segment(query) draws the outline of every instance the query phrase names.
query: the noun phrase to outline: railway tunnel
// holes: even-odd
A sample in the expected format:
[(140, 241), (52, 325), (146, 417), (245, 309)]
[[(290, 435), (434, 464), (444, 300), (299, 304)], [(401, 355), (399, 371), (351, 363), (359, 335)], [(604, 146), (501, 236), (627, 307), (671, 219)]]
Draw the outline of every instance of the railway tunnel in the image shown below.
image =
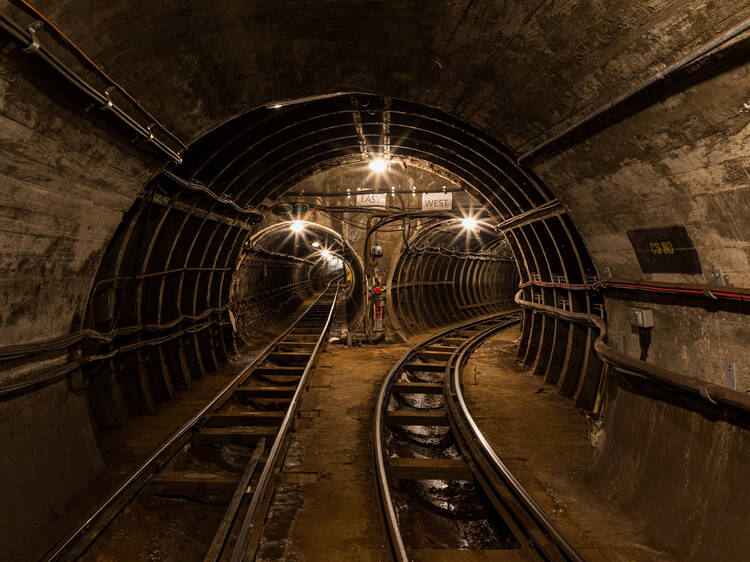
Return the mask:
[[(0, 399), (0, 551), (6, 559), (456, 559), (461, 555), (579, 560), (742, 560), (748, 550), (748, 411), (748, 195), (750, 187), (750, 4), (739, 2), (397, 2), (79, 2), (9, 0), (0, 9), (2, 48)], [(175, 514), (187, 503), (195, 510), (183, 520)]]

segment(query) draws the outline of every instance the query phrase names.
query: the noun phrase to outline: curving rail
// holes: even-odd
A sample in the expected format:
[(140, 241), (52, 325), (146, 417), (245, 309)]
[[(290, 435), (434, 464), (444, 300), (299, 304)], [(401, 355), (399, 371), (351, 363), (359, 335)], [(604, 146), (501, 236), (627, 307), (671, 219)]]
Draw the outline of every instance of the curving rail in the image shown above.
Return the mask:
[[(472, 417), (464, 399), (461, 380), (463, 368), (471, 354), (481, 343), (500, 331), (519, 322), (518, 312), (512, 312), (473, 321), (441, 332), (410, 349), (389, 372), (379, 392), (373, 423), (373, 440), (377, 486), (393, 557), (398, 561), (432, 558), (437, 548), (444, 553), (454, 550), (513, 550), (515, 555), (533, 560), (584, 560), (525, 490), (492, 449)], [(431, 529), (438, 530), (428, 537)]]
[[(204, 561), (243, 560), (249, 551), (254, 550), (265, 513), (275, 480), (275, 473), (283, 459), (289, 433), (301, 399), (326, 341), (339, 293), (339, 281), (335, 278), (296, 321), (271, 343), (236, 377), (203, 408), (164, 442), (112, 493), (79, 525), (44, 556), (46, 560), (75, 560), (88, 551), (129, 505), (143, 495), (209, 500), (227, 506), (206, 549)], [(233, 447), (232, 454), (237, 460), (227, 461), (226, 446)], [(165, 518), (175, 517), (173, 510)]]

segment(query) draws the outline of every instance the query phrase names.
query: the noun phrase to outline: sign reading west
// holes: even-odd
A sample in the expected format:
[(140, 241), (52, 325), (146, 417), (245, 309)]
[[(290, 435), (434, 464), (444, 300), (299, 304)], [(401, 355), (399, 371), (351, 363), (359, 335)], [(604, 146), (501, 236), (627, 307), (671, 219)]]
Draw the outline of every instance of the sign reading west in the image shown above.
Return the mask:
[(377, 207), (386, 208), (386, 193), (369, 193), (367, 194), (357, 194), (356, 199), (356, 205), (362, 207)]
[(448, 210), (452, 209), (452, 193), (422, 193), (422, 210)]

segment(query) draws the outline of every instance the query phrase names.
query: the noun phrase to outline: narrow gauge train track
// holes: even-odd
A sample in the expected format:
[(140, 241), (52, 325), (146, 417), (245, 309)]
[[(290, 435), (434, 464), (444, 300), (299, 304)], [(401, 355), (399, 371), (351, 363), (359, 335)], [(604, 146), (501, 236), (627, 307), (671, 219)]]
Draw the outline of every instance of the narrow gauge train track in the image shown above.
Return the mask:
[[(212, 539), (209, 531), (205, 545), (205, 561), (231, 560), (239, 562), (254, 552), (286, 449), (291, 425), (320, 353), (324, 348), (339, 294), (339, 282), (335, 278), (294, 323), (270, 344), (197, 414), (167, 439), (164, 443), (73, 531), (46, 555), (45, 560), (75, 560), (85, 555), (110, 526), (126, 515), (125, 508), (156, 497), (166, 505), (164, 513), (150, 503), (145, 509), (150, 522), (156, 517), (158, 526), (168, 526), (181, 515), (179, 509), (219, 507)], [(164, 553), (170, 559), (185, 560), (184, 552)]]
[(520, 484), (488, 444), (468, 410), (462, 391), (462, 371), (472, 352), (489, 337), (520, 321), (516, 312), (470, 322), (437, 334), (410, 349), (390, 371), (379, 392), (373, 423), (375, 471), (381, 507), (394, 559), (400, 562), (408, 560), (452, 560), (461, 553), (468, 561), (471, 549), (483, 560), (584, 560)]

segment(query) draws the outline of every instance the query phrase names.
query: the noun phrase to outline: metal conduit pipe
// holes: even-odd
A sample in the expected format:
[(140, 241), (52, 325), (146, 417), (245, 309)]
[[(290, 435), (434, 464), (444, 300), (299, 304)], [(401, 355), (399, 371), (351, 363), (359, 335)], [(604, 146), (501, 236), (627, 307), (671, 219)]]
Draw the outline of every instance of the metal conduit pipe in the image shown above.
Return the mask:
[(750, 289), (744, 288), (732, 288), (720, 286), (680, 284), (669, 284), (665, 283), (623, 280), (605, 280), (594, 284), (593, 288), (599, 290), (608, 290), (608, 289), (629, 291), (643, 293), (653, 293), (665, 295), (683, 296), (705, 298), (716, 300), (728, 300), (738, 302), (750, 302)]
[(112, 359), (119, 355), (132, 352), (148, 346), (159, 346), (186, 334), (195, 334), (215, 326), (225, 327), (231, 324), (227, 321), (212, 320), (155, 338), (141, 341), (115, 348), (103, 354), (91, 355), (57, 366), (43, 369), (26, 375), (23, 381), (0, 385), (0, 400), (17, 396), (63, 379), (68, 374), (90, 363)]
[[(4, 31), (11, 39), (23, 46), (23, 51), (29, 54), (36, 54), (70, 83), (101, 106), (105, 110), (111, 111), (118, 119), (178, 164), (182, 162), (180, 153), (188, 147), (174, 134), (170, 131), (121, 86), (107, 75), (103, 70), (90, 59), (61, 31), (47, 18), (26, 2), (22, 0), (23, 4), (38, 20), (31, 23), (26, 31), (4, 14), (0, 14), (0, 30)], [(37, 34), (44, 25), (58, 35), (62, 41), (71, 48), (75, 56), (88, 64), (93, 72), (110, 85), (104, 92), (100, 92), (53, 54), (41, 43)], [(112, 101), (110, 95), (113, 90), (119, 91), (150, 123), (144, 125)], [(154, 134), (153, 127), (157, 127), (180, 148), (175, 149)]]
[(519, 164), (577, 130), (621, 104), (625, 102), (656, 83), (669, 77), (675, 73), (714, 51), (725, 44), (750, 30), (750, 19), (748, 19), (705, 44), (697, 50), (679, 60), (623, 94), (547, 140), (535, 146), (518, 157), (517, 161)]
[(540, 288), (561, 289), (576, 291), (588, 291), (593, 290), (602, 292), (610, 290), (683, 297), (703, 298), (713, 300), (726, 300), (736, 302), (745, 302), (750, 301), (750, 288), (735, 288), (716, 285), (688, 284), (675, 284), (637, 280), (604, 280), (591, 283), (577, 283), (543, 282), (531, 281), (519, 284), (519, 288), (536, 287)]
[[(64, 78), (83, 93), (91, 98), (105, 110), (109, 111), (122, 122), (144, 139), (151, 143), (173, 161), (178, 164), (182, 162), (180, 152), (172, 149), (163, 141), (153, 134), (149, 125), (144, 125), (140, 123), (112, 101), (107, 93), (101, 93), (71, 70), (63, 63), (53, 55), (49, 53), (41, 46), (37, 46), (33, 52), (37, 54)], [(33, 45), (33, 37), (27, 38), (24, 33), (16, 29), (15, 25), (7, 19), (4, 15), (0, 15), (0, 30), (6, 32), (12, 39), (21, 44), (28, 44), (30, 49)]]

